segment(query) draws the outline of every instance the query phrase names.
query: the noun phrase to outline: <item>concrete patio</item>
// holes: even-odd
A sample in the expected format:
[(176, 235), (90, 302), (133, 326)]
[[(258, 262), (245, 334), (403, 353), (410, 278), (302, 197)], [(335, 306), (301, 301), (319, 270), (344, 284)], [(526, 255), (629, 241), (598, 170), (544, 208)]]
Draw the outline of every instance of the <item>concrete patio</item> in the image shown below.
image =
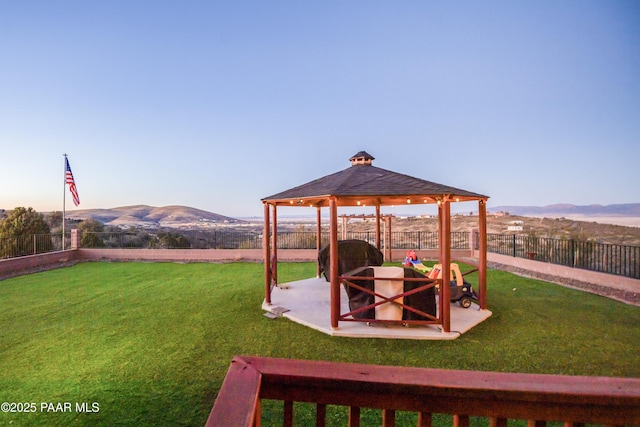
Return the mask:
[[(273, 289), (271, 295), (272, 303), (269, 307), (264, 301), (262, 307), (270, 317), (282, 317), (332, 336), (340, 337), (430, 340), (452, 340), (467, 332), (491, 316), (492, 312), (488, 310), (480, 310), (479, 306), (474, 303), (467, 309), (462, 308), (456, 303), (452, 304), (450, 309), (451, 321), (451, 332), (444, 333), (439, 325), (409, 326), (381, 324), (382, 323), (370, 324), (363, 322), (341, 321), (337, 329), (331, 329), (330, 308), (330, 283), (323, 278), (311, 278), (303, 280), (281, 284)], [(341, 312), (349, 312), (347, 294), (341, 285)]]

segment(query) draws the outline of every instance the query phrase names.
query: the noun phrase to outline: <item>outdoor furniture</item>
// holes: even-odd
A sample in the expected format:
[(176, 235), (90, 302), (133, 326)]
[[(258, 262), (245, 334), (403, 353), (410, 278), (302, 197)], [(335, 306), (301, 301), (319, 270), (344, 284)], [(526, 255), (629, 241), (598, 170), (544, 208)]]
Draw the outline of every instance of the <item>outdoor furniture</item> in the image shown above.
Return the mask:
[[(435, 287), (431, 286), (413, 293), (409, 293), (426, 285), (427, 281), (417, 281), (405, 279), (427, 279), (422, 274), (410, 268), (396, 267), (362, 267), (344, 274), (347, 279), (342, 282), (349, 299), (349, 306), (353, 319), (388, 320), (430, 320), (430, 318), (410, 310), (408, 306), (433, 317), (436, 317), (436, 300)], [(392, 301), (384, 302), (387, 298)]]

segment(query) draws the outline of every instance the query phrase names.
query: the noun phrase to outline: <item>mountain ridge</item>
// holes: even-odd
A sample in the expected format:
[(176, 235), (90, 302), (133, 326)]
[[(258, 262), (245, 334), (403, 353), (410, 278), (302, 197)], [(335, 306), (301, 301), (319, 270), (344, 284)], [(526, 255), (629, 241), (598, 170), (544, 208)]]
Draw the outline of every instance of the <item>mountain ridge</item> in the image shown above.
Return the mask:
[[(201, 228), (208, 228), (215, 224), (225, 224), (242, 226), (252, 222), (260, 222), (262, 217), (250, 217), (234, 218), (191, 207), (179, 205), (173, 205), (158, 207), (140, 204), (110, 208), (102, 208), (67, 211), (67, 218), (78, 220), (95, 219), (108, 226), (116, 226), (122, 228), (130, 227), (163, 228), (182, 228), (186, 227)], [(588, 205), (577, 205), (565, 203), (560, 203), (543, 206), (526, 206), (506, 205), (487, 208), (490, 214), (502, 212), (517, 216), (525, 216), (559, 218), (563, 217), (589, 221), (598, 220), (616, 224), (640, 226), (640, 203), (617, 204), (607, 205), (594, 204)], [(0, 217), (9, 210), (0, 209)]]
[(78, 220), (94, 219), (108, 226), (128, 227), (163, 228), (161, 227), (176, 228), (194, 226), (206, 226), (218, 223), (230, 223), (239, 224), (245, 221), (192, 207), (177, 205), (173, 205), (158, 207), (146, 205), (132, 205), (112, 208), (78, 210), (66, 213), (68, 218)]

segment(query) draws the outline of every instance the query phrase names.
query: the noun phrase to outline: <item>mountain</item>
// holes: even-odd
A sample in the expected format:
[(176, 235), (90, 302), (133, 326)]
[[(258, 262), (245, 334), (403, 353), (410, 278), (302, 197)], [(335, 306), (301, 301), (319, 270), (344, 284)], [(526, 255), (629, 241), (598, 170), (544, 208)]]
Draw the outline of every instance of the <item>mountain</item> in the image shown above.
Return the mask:
[(194, 208), (183, 206), (174, 206), (156, 207), (144, 205), (137, 205), (107, 209), (92, 209), (67, 212), (67, 218), (80, 220), (95, 219), (106, 225), (115, 226), (124, 228), (128, 227), (161, 228), (207, 227), (217, 223), (234, 224), (244, 223), (244, 221), (214, 213)]
[(640, 217), (640, 203), (633, 203), (629, 204), (622, 204), (602, 205), (596, 204), (590, 205), (556, 204), (539, 207), (540, 206), (501, 206), (489, 208), (490, 212), (507, 212), (512, 215), (531, 216), (546, 216), (550, 217), (575, 215), (586, 216), (609, 216), (632, 217)]

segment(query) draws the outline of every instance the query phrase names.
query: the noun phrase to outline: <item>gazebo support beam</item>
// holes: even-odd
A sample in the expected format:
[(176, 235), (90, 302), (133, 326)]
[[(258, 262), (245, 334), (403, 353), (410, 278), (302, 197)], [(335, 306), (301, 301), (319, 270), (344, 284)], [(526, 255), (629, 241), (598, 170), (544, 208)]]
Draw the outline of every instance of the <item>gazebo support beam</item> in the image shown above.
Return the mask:
[(387, 256), (387, 260), (388, 262), (392, 262), (392, 227), (391, 223), (392, 221), (392, 216), (388, 216), (384, 218), (387, 225), (387, 234), (388, 236), (386, 240)]
[(337, 224), (338, 220), (337, 211), (337, 201), (335, 197), (331, 197), (329, 204), (330, 210), (330, 249), (329, 253), (330, 265), (331, 306), (331, 329), (338, 329), (338, 322), (340, 314), (340, 289), (338, 257), (338, 228)]
[(264, 214), (263, 237), (264, 270), (265, 301), (269, 306), (271, 303), (271, 271), (270, 262), (271, 258), (270, 249), (270, 208), (268, 203), (264, 203)]
[[(317, 243), (316, 246), (317, 253), (319, 253), (322, 247), (322, 235), (321, 212), (321, 207), (318, 206), (316, 216), (317, 225), (316, 232), (317, 233), (316, 240)], [(319, 259), (316, 259), (316, 264), (317, 266), (316, 271), (316, 275), (319, 279), (321, 276), (321, 268), (320, 264)]]
[(441, 226), (440, 241), (440, 262), (442, 266), (442, 282), (440, 290), (442, 296), (441, 300), (442, 304), (442, 324), (443, 332), (450, 333), (450, 279), (451, 273), (450, 266), (451, 262), (450, 249), (450, 245), (451, 241), (450, 236), (450, 201), (446, 196), (442, 203), (440, 212), (441, 216), (440, 221)]
[(272, 219), (273, 217), (272, 226), (272, 255), (273, 260), (271, 264), (272, 272), (272, 284), (273, 282), (276, 286), (278, 282), (277, 269), (277, 249), (278, 245), (277, 240), (277, 204), (272, 204)]
[(480, 307), (482, 309), (487, 309), (487, 304), (486, 298), (487, 290), (487, 217), (486, 200), (479, 200), (479, 237), (478, 272)]
[(381, 218), (380, 205), (376, 203), (376, 248), (381, 251), (381, 229), (380, 222)]

